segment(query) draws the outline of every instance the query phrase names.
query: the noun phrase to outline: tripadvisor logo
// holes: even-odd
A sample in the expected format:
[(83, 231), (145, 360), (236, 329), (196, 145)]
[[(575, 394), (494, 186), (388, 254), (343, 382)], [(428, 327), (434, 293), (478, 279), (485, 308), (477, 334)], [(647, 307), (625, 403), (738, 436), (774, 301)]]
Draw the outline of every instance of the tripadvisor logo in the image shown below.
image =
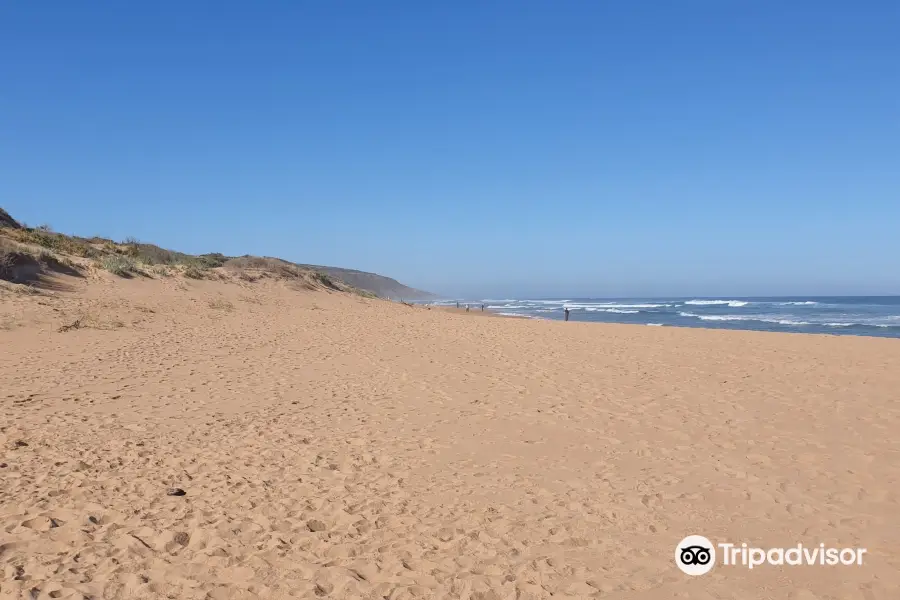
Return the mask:
[(689, 575), (694, 576), (706, 574), (715, 566), (718, 557), (719, 563), (724, 566), (741, 566), (751, 569), (765, 565), (790, 566), (801, 565), (820, 566), (853, 565), (862, 566), (866, 548), (840, 548), (826, 547), (824, 543), (816, 546), (805, 546), (801, 543), (785, 548), (772, 548), (766, 549), (748, 546), (747, 542), (741, 544), (725, 543), (713, 544), (708, 538), (698, 535), (690, 535), (679, 542), (675, 549), (675, 562), (679, 569)]
[(675, 563), (685, 573), (693, 576), (702, 575), (710, 571), (715, 564), (716, 553), (714, 545), (705, 537), (698, 535), (691, 535), (684, 538), (675, 548)]

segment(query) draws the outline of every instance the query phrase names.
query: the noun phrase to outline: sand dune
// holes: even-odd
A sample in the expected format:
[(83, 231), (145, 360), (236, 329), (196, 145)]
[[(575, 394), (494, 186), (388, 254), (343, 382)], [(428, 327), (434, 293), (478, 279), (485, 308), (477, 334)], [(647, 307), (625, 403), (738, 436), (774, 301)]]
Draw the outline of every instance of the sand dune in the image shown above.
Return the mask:
[[(241, 286), (210, 281), (116, 281), (111, 278), (37, 296), (0, 290), (0, 598), (416, 598), (517, 599), (559, 597), (646, 599), (692, 598), (875, 599), (900, 597), (900, 407), (900, 344), (897, 340), (677, 329), (481, 318), (331, 293), (299, 292), (274, 284)], [(703, 577), (688, 577), (673, 565), (674, 545), (690, 533), (762, 547), (825, 544), (869, 549), (862, 567), (718, 567)]]

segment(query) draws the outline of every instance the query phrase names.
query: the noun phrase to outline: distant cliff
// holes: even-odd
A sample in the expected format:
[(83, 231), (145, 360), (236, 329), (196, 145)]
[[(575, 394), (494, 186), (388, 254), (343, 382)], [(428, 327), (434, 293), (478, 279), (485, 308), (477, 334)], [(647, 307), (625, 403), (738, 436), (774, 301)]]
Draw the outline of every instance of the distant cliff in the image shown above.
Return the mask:
[(341, 280), (356, 288), (371, 292), (383, 298), (411, 300), (425, 300), (438, 297), (434, 294), (406, 286), (391, 278), (372, 273), (343, 268), (314, 265), (300, 265), (307, 268), (324, 273)]

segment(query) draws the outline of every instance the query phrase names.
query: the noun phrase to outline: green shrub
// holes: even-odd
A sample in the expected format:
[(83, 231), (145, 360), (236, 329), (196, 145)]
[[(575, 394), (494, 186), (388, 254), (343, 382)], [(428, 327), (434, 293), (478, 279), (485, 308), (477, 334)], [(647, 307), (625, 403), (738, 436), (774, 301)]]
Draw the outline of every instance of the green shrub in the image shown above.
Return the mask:
[(193, 265), (188, 265), (184, 272), (184, 276), (188, 278), (195, 279), (204, 279), (204, 272), (200, 269)]
[(167, 250), (152, 244), (138, 244), (133, 247), (137, 257), (147, 264), (155, 264), (172, 265), (182, 261), (183, 254)]
[(135, 269), (135, 262), (128, 257), (120, 255), (111, 255), (104, 257), (101, 261), (101, 266), (106, 270), (118, 276), (123, 277), (130, 275)]
[(221, 267), (229, 259), (220, 253), (210, 253), (201, 255), (195, 258), (204, 268), (214, 268)]
[(313, 276), (316, 280), (327, 288), (336, 290), (341, 289), (332, 277), (324, 273), (316, 271)]
[(47, 249), (53, 249), (57, 243), (56, 236), (44, 230), (35, 230), (30, 232), (30, 241)]

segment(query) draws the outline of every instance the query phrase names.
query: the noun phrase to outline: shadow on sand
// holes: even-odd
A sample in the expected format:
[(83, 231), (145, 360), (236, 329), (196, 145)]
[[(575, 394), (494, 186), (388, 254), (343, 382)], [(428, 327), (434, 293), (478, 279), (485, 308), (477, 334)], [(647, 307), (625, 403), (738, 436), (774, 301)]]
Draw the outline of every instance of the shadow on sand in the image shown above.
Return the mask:
[(11, 255), (7, 255), (7, 261), (0, 270), (0, 279), (19, 284), (24, 284), (40, 290), (57, 291), (70, 291), (74, 289), (71, 285), (59, 280), (60, 275), (79, 278), (84, 278), (83, 274), (76, 268), (70, 265), (64, 264), (52, 257), (47, 257), (41, 262), (27, 254), (16, 253)]

